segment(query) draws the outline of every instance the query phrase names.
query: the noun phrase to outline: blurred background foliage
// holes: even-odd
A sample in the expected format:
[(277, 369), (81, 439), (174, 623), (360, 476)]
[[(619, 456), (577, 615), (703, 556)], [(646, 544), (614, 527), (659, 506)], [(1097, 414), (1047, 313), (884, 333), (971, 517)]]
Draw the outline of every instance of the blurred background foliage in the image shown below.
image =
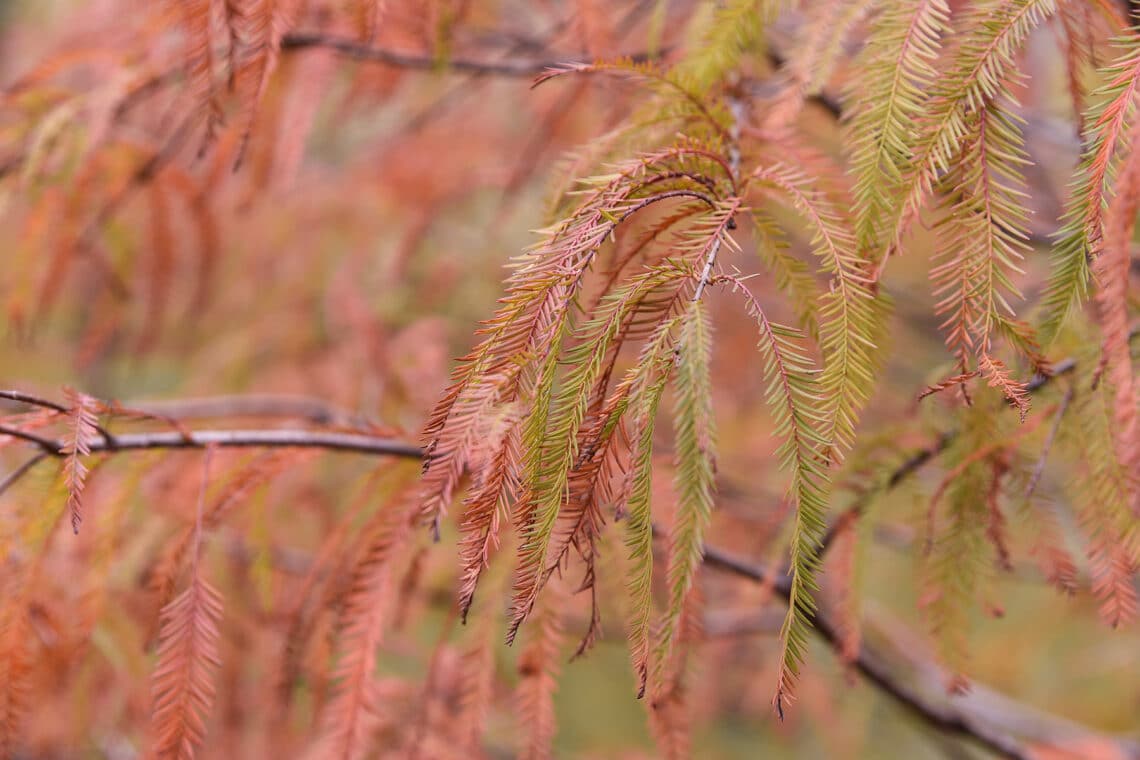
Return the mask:
[[(168, 130), (178, 95), (139, 95), (109, 144), (104, 131), (123, 96), (164, 59), (149, 10), (110, 0), (0, 3), (0, 79), (7, 87), (0, 116), (1, 383), (55, 397), (63, 385), (124, 402), (230, 394), (299, 394), (326, 400), (400, 436), (413, 440), (450, 369), (500, 294), (505, 264), (545, 222), (549, 189), (566, 175), (562, 159), (626, 117), (637, 102), (638, 86), (609, 79), (568, 79), (531, 91), (527, 78), (469, 74), (448, 67), (448, 56), (532, 60), (611, 56), (681, 45), (695, 2), (562, 3), (501, 1), (389, 3), (374, 44), (439, 56), (438, 70), (416, 71), (341, 58), (323, 49), (284, 50), (266, 93), (240, 169), (232, 169), (241, 134), (226, 129), (200, 159), (188, 141), (147, 187), (131, 185), (131, 173)], [(56, 521), (65, 497), (49, 464), (0, 497), (0, 515), (9, 569), (49, 544), (37, 580), (36, 665), (25, 729), (29, 757), (136, 757), (146, 724), (153, 594), (147, 575), (197, 499), (197, 453), (156, 453), (106, 460), (90, 483), (91, 529), (76, 538)], [(320, 665), (329, 653), (314, 645), (286, 716), (277, 713), (276, 674), (288, 631), (287, 608), (334, 525), (359, 504), (413, 481), (418, 468), (339, 454), (304, 456), (252, 492), (215, 533), (206, 556), (226, 601), (218, 702), (210, 719), (205, 757), (299, 757), (327, 682)], [(694, 657), (692, 691), (696, 755), (705, 758), (802, 757), (986, 757), (968, 741), (933, 731), (845, 668), (825, 645), (813, 645), (795, 704), (782, 724), (770, 706), (782, 604), (737, 578), (704, 572), (706, 638)], [(1134, 625), (1111, 631), (1099, 622), (1086, 577), (1071, 598), (1048, 587), (1025, 542), (1014, 539), (1012, 572), (996, 572), (971, 625), (968, 675), (1023, 702), (1109, 732), (1135, 732), (1140, 708), (1140, 635)], [(740, 555), (775, 563), (787, 481), (775, 463), (752, 325), (722, 294), (713, 294), (720, 495), (710, 540)], [(838, 481), (858, 487), (889, 471), (946, 427), (951, 394), (915, 403), (920, 388), (951, 374), (926, 278), (929, 233), (921, 232), (884, 283), (896, 306), (889, 331), (893, 352), (865, 416), (865, 440)], [(433, 548), (423, 535), (410, 611), (385, 641), (378, 666), (384, 702), (401, 721), (447, 722), (469, 636), (451, 612), (455, 578), (453, 531)], [(859, 585), (865, 617), (916, 661), (935, 657), (918, 609), (924, 522), (931, 495), (947, 472), (938, 462), (873, 501)], [(603, 642), (586, 657), (564, 666), (557, 693), (557, 756), (566, 758), (655, 757), (628, 663), (619, 612), (606, 603)], [(1031, 303), (1046, 274), (1045, 236), (1053, 230), (1077, 150), (1055, 37), (1047, 27), (1035, 33), (1023, 65), (1035, 85), (1025, 103), (1037, 242), (1024, 285)], [(494, 647), (497, 688), (485, 743), (488, 757), (513, 757), (519, 728), (509, 699), (518, 650)], [(827, 109), (811, 105), (801, 127), (839, 156), (842, 132)], [(216, 456), (217, 492), (262, 454), (225, 452)], [(748, 228), (735, 233), (745, 252), (728, 264), (747, 274), (762, 272)], [(1070, 464), (1055, 455), (1042, 488), (1062, 500)], [(601, 584), (620, 584), (620, 551), (612, 539), (602, 554)], [(571, 633), (586, 623), (585, 600), (567, 596), (562, 614)], [(762, 274), (754, 289), (778, 311), (791, 309)], [(744, 74), (762, 83), (773, 74), (768, 59), (746, 60)], [(1035, 414), (1059, 402), (1061, 383), (1034, 398)], [(792, 13), (773, 32), (773, 49), (791, 40)], [(333, 12), (314, 0), (302, 13), (316, 24)], [(20, 449), (0, 449), (5, 472), (21, 462)], [(791, 239), (792, 252), (810, 262), (807, 239)], [(857, 497), (841, 487), (836, 509)], [(843, 92), (842, 69), (826, 92)], [(1028, 439), (1040, 447), (1048, 422)], [(1082, 350), (1073, 340), (1053, 358)]]

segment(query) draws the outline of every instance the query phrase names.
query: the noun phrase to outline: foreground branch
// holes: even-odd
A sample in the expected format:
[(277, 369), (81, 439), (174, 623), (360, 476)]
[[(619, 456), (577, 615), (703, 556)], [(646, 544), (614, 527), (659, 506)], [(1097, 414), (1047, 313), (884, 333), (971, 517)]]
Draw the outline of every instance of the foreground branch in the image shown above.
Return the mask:
[[(932, 689), (913, 685), (896, 672), (892, 657), (866, 643), (862, 643), (853, 665), (864, 677), (924, 722), (942, 731), (971, 738), (1002, 756), (1016, 760), (1032, 760), (1038, 756), (1034, 751), (1034, 744), (1057, 748), (1098, 746), (1112, 749), (1118, 758), (1140, 758), (1140, 743), (1103, 734), (1060, 717), (1037, 711), (980, 685), (973, 685), (969, 696), (947, 697), (937, 668), (928, 663), (919, 664), (915, 674), (936, 687)], [(771, 573), (714, 547), (706, 546), (704, 556), (707, 566), (769, 586), (785, 601), (789, 600), (792, 578), (785, 572), (773, 578)], [(825, 611), (818, 610), (814, 618), (814, 630), (830, 645), (837, 648), (842, 644), (838, 627)], [(865, 631), (865, 638), (881, 637), (881, 632)], [(941, 692), (941, 697), (931, 695), (930, 691)], [(891, 650), (904, 651), (901, 646)]]

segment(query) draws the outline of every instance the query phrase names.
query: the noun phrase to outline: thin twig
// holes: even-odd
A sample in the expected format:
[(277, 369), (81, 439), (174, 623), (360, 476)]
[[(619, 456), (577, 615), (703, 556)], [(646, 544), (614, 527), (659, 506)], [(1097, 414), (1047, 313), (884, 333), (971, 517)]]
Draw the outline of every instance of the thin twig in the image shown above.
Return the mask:
[(695, 190), (680, 189), (660, 192), (644, 198), (623, 212), (616, 224), (624, 222), (638, 212), (656, 203), (673, 198), (692, 198), (702, 201), (712, 209), (716, 209), (717, 205), (715, 200), (707, 194)]
[(37, 464), (50, 455), (45, 451), (41, 451), (28, 459), (7, 475), (0, 483), (0, 496), (10, 487), (28, 472)]
[(718, 235), (708, 253), (692, 299), (694, 302), (700, 299), (711, 278), (712, 271), (715, 265), (722, 242), (720, 236)]
[(0, 399), (5, 399), (36, 406), (51, 409), (64, 414), (68, 414), (69, 408), (56, 402), (38, 397), (32, 394), (17, 390), (0, 390)]
[(64, 456), (62, 451), (63, 445), (61, 442), (39, 436), (16, 428), (0, 425), (0, 435), (8, 436), (20, 439), (38, 446), (48, 455), (57, 456)]
[(1061, 421), (1067, 410), (1074, 395), (1074, 389), (1070, 386), (1063, 397), (1057, 410), (1054, 419), (1043, 444), (1042, 451), (1027, 483), (1023, 496), (1026, 500), (1030, 499), (1043, 475), (1045, 470), (1046, 461), (1058, 433)]
[[(65, 415), (70, 413), (70, 409), (65, 405), (18, 390), (0, 390), (0, 399), (5, 399), (52, 410)], [(107, 441), (114, 442), (114, 436), (97, 422), (94, 427), (97, 433)]]

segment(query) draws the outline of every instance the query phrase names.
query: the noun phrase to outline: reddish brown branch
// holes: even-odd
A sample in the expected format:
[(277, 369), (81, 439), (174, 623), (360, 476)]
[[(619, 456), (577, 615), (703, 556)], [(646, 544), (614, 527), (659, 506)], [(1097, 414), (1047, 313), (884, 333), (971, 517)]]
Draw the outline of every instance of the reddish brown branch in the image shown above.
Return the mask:
[[(1033, 745), (1058, 746), (1071, 745), (1093, 746), (1085, 742), (1096, 742), (1098, 746), (1112, 746), (1122, 758), (1140, 758), (1140, 743), (1103, 734), (1060, 717), (1035, 711), (981, 685), (973, 685), (969, 697), (932, 696), (929, 689), (920, 688), (897, 672), (896, 658), (865, 642), (860, 647), (852, 665), (870, 682), (924, 722), (942, 731), (971, 738), (1001, 756), (1018, 760), (1031, 760), (1036, 756)], [(785, 572), (774, 578), (770, 572), (714, 547), (706, 546), (704, 552), (706, 565), (768, 586), (785, 601), (789, 600), (792, 578)], [(837, 625), (822, 608), (815, 613), (813, 629), (831, 646), (838, 649), (842, 642)], [(933, 665), (923, 664), (921, 670), (936, 671)], [(875, 633), (864, 638), (876, 638)]]
[(62, 442), (57, 441), (36, 435), (16, 428), (0, 425), (0, 436), (8, 436), (20, 439), (38, 446), (47, 454), (55, 456), (64, 456)]
[[(51, 410), (66, 415), (71, 411), (67, 406), (18, 390), (0, 390), (0, 399), (10, 400)], [(104, 428), (96, 423), (95, 429), (106, 441), (110, 441), (113, 447), (114, 437)]]
[(17, 390), (0, 390), (0, 399), (10, 400), (54, 410), (63, 414), (67, 414), (69, 409), (64, 405)]

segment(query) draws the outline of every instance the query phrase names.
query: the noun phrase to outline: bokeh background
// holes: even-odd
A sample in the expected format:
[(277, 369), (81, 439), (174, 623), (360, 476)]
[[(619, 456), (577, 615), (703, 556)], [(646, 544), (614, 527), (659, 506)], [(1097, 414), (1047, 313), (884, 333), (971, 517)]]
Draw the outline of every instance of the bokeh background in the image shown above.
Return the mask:
[[(509, 259), (536, 239), (530, 230), (546, 225), (550, 189), (565, 181), (568, 157), (626, 118), (643, 96), (636, 84), (601, 77), (565, 78), (531, 90), (529, 77), (465, 73), (447, 65), (450, 59), (545, 61), (685, 50), (691, 20), (706, 4), (685, 2), (388, 2), (372, 44), (438, 60), (424, 70), (362, 62), (317, 47), (282, 50), (236, 171), (242, 130), (226, 127), (199, 157), (199, 135), (169, 149), (186, 87), (142, 87), (178, 50), (159, 13), (138, 2), (0, 2), (0, 320), (0, 384), (58, 398), (64, 385), (125, 404), (240, 394), (283, 394), (321, 399), (353, 418), (411, 441), (499, 294)], [(54, 467), (45, 464), (0, 497), (3, 572), (11, 579), (37, 559), (34, 662), (21, 758), (137, 757), (145, 744), (156, 598), (148, 577), (196, 503), (200, 454), (175, 452), (116, 457), (100, 465), (88, 488), (89, 528), (75, 538), (60, 515), (64, 498)], [(417, 468), (344, 453), (290, 459), (240, 501), (210, 538), (206, 558), (226, 599), (217, 703), (209, 722), (205, 757), (300, 757), (312, 733), (327, 677), (329, 620), (320, 618), (287, 711), (274, 685), (291, 624), (288, 610), (337, 525), (415, 477)], [(781, 723), (771, 709), (782, 605), (762, 588), (708, 569), (702, 576), (705, 638), (692, 657), (691, 699), (696, 757), (981, 758), (988, 754), (970, 741), (933, 730), (838, 661), (830, 646), (813, 644), (794, 705)], [(1042, 481), (1080, 566), (1078, 591), (1068, 597), (1051, 588), (1031, 552), (1034, 514), (1010, 514), (1014, 568), (994, 574), (973, 614), (967, 676), (1028, 706), (1111, 732), (1136, 733), (1140, 711), (1140, 635), (1134, 625), (1113, 631), (1101, 624), (1064, 496), (1070, 465), (1057, 455)], [(777, 467), (752, 324), (737, 303), (713, 293), (720, 493), (710, 541), (756, 563), (779, 564), (787, 478)], [(884, 283), (894, 302), (890, 356), (865, 417), (866, 444), (839, 480), (837, 510), (948, 427), (954, 397), (915, 401), (919, 389), (951, 373), (926, 279), (931, 232), (922, 230)], [(415, 720), (434, 733), (454, 708), (471, 633), (453, 615), (455, 530), (448, 526), (439, 546), (417, 537), (415, 588), (404, 619), (384, 641), (378, 671), (391, 746)], [(872, 500), (856, 582), (868, 637), (892, 648), (904, 680), (937, 692), (940, 679), (921, 667), (938, 656), (919, 608), (923, 534), (930, 496), (947, 472), (936, 462)], [(642, 704), (636, 700), (617, 601), (604, 603), (604, 639), (587, 656), (564, 666), (557, 692), (557, 757), (655, 757)], [(1046, 250), (1078, 151), (1056, 35), (1048, 26), (1035, 34), (1022, 65), (1031, 83), (1023, 98), (1035, 247), (1022, 285), (1030, 307), (1047, 272)], [(517, 649), (494, 646), (495, 696), (483, 749), (488, 757), (514, 757), (520, 731), (509, 693), (517, 677)], [(336, 2), (297, 2), (295, 28), (351, 36), (357, 32)], [(726, 264), (748, 274), (775, 313), (792, 313), (765, 273), (748, 230), (740, 229), (741, 254)], [(802, 130), (838, 159), (843, 130), (826, 107), (812, 103), (802, 118)], [(611, 540), (602, 553), (601, 588), (621, 598), (621, 542)], [(229, 452), (216, 457), (219, 494), (262, 455)], [(771, 30), (772, 51), (794, 56), (796, 13)], [(195, 426), (295, 426), (296, 419), (228, 416)], [(563, 620), (572, 637), (586, 622), (585, 600), (567, 595)], [(746, 59), (743, 74), (761, 87), (775, 75), (767, 55)], [(26, 450), (6, 440), (0, 454), (5, 473), (22, 462)], [(137, 168), (157, 154), (165, 159), (152, 178), (137, 182)], [(1059, 402), (1060, 386), (1034, 398), (1039, 412)], [(833, 576), (849, 571), (834, 554), (828, 561), (824, 599)], [(791, 251), (811, 262), (807, 237), (791, 237)], [(835, 100), (844, 90), (843, 67), (826, 91)], [(668, 520), (668, 478), (661, 478), (661, 515)], [(663, 432), (662, 468), (668, 468), (669, 434)], [(1040, 447), (1048, 423), (1028, 439)]]

